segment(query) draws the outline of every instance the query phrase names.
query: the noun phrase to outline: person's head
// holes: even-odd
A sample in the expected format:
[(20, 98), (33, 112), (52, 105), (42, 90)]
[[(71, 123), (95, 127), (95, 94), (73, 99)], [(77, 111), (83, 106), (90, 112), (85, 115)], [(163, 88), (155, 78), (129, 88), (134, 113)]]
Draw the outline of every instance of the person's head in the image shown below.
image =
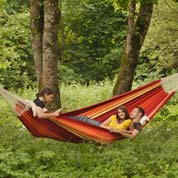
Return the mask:
[(127, 108), (124, 106), (119, 106), (117, 109), (117, 115), (118, 119), (123, 119), (121, 120), (129, 119), (130, 118)]
[(131, 118), (133, 119), (137, 119), (135, 118), (141, 119), (145, 114), (145, 112), (143, 108), (137, 106), (137, 107), (134, 108), (131, 113)]
[(46, 88), (43, 89), (38, 93), (36, 95), (39, 99), (41, 97), (45, 103), (49, 103), (53, 101), (54, 97), (54, 93), (51, 89), (46, 87)]

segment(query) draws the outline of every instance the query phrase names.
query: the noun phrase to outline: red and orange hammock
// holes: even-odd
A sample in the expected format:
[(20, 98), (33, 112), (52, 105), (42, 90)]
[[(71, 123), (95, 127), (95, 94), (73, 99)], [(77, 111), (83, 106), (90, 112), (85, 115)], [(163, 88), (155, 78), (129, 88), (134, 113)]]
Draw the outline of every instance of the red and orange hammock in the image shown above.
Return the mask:
[(143, 107), (150, 121), (153, 117), (162, 107), (174, 94), (176, 90), (176, 84), (171, 87), (172, 83), (174, 83), (178, 78), (178, 74), (175, 74), (168, 77), (155, 81), (131, 91), (117, 96), (110, 99), (97, 104), (73, 111), (64, 113), (61, 113), (58, 117), (54, 117), (47, 119), (40, 119), (36, 117), (33, 117), (32, 109), (30, 107), (24, 100), (18, 97), (13, 95), (4, 89), (0, 89), (0, 93), (6, 101), (8, 97), (11, 98), (11, 102), (8, 103), (14, 103), (13, 108), (16, 113), (18, 117), (25, 126), (31, 133), (33, 136), (38, 137), (50, 138), (61, 141), (68, 142), (79, 143), (85, 140), (90, 141), (94, 141), (95, 143), (106, 144), (110, 143), (123, 138), (120, 134), (111, 133), (103, 128), (71, 118), (71, 116), (86, 116), (97, 121), (102, 122), (117, 111), (117, 106), (124, 105), (128, 108), (129, 112), (135, 107), (138, 106)]

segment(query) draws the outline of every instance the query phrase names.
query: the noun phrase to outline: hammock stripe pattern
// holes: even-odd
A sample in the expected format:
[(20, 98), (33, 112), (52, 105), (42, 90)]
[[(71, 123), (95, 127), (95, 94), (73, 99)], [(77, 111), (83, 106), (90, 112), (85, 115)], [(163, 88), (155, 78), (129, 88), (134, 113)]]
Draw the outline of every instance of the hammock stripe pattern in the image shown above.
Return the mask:
[(124, 105), (128, 108), (129, 112), (135, 107), (138, 106), (143, 107), (150, 121), (153, 117), (163, 106), (174, 94), (177, 89), (177, 85), (175, 82), (178, 78), (178, 73), (167, 77), (150, 83), (136, 89), (114, 97), (108, 100), (83, 108), (76, 110), (70, 112), (62, 113), (57, 117), (53, 117), (48, 119), (40, 119), (33, 116), (32, 110), (28, 103), (23, 99), (19, 97), (13, 95), (7, 91), (1, 88), (0, 93), (4, 98), (12, 107), (17, 116), (26, 127), (33, 136), (38, 137), (50, 138), (61, 141), (66, 142), (80, 143), (84, 140), (91, 141), (101, 144), (108, 144), (123, 138), (121, 135), (112, 133), (103, 128), (71, 118), (73, 116), (85, 116), (100, 122), (102, 122), (108, 118), (108, 117), (117, 112), (117, 106)]

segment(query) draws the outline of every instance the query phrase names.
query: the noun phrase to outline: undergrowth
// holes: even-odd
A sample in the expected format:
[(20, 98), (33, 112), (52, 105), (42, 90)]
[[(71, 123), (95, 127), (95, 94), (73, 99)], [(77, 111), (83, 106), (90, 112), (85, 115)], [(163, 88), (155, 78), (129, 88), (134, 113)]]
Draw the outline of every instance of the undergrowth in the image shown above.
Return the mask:
[[(106, 146), (97, 146), (90, 143), (85, 143), (77, 144), (58, 142), (50, 139), (38, 138), (33, 137), (22, 125), (1, 98), (0, 103), (0, 138), (1, 142), (0, 147), (0, 177), (6, 178), (144, 178), (177, 178), (178, 176), (178, 120), (178, 116), (177, 103), (178, 97), (176, 94), (146, 127), (136, 139), (132, 141), (127, 139), (110, 144)], [(111, 84), (108, 80), (104, 82), (97, 84), (94, 83), (88, 86), (84, 86), (77, 84), (66, 86), (62, 85), (61, 88), (62, 104), (69, 110), (86, 106), (106, 99), (111, 97)], [(30, 89), (18, 91), (23, 98), (33, 99), (35, 96), (35, 91)]]

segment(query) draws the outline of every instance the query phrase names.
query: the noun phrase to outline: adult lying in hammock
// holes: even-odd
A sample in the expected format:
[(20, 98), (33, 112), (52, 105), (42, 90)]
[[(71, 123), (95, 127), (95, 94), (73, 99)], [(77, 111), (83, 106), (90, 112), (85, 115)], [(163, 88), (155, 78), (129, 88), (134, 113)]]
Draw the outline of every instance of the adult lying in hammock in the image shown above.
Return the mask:
[(36, 94), (37, 98), (33, 101), (36, 105), (37, 106), (36, 109), (36, 113), (39, 119), (40, 118), (45, 118), (54, 117), (59, 115), (59, 111), (57, 111), (50, 113), (44, 112), (47, 111), (45, 107), (45, 105), (52, 102), (54, 98), (54, 92), (49, 88), (45, 88), (43, 89), (38, 93)]
[(118, 133), (125, 137), (132, 139), (134, 139), (137, 135), (138, 137), (138, 135), (142, 129), (141, 119), (144, 117), (145, 113), (146, 112), (142, 109), (144, 108), (139, 107), (135, 107), (131, 113), (131, 117), (133, 120), (132, 124), (130, 124), (129, 129), (129, 130), (124, 129), (124, 130), (113, 128), (110, 129), (110, 132), (113, 132)]
[(118, 129), (116, 130), (121, 129), (128, 129), (130, 124), (131, 124), (132, 121), (131, 121), (127, 108), (124, 106), (119, 106), (117, 110), (117, 114), (110, 116), (107, 120), (106, 119), (103, 123), (90, 118), (85, 116), (71, 116), (69, 117), (75, 120), (79, 120), (86, 123), (90, 123), (89, 124), (104, 128), (109, 130), (113, 128)]
[(132, 121), (131, 121), (127, 108), (124, 106), (119, 106), (117, 110), (117, 114), (115, 115), (110, 116), (107, 120), (103, 122), (100, 126), (101, 127), (105, 128), (109, 130), (112, 129), (110, 130), (114, 129), (119, 130), (125, 129), (124, 130), (128, 129)]

